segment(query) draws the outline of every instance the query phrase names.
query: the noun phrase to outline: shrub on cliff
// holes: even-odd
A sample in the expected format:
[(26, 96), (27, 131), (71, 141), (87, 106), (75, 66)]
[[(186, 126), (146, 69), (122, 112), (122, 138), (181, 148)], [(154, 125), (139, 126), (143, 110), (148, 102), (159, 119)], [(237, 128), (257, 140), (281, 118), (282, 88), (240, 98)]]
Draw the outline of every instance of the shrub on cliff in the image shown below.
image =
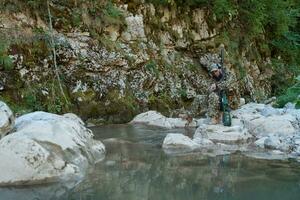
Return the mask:
[(277, 107), (282, 107), (287, 103), (289, 102), (296, 103), (296, 108), (300, 109), (300, 76), (298, 76), (297, 79), (297, 83), (291, 87), (286, 90), (286, 93), (278, 97), (276, 104)]
[(0, 41), (0, 69), (3, 68), (6, 70), (8, 70), (12, 69), (13, 65), (12, 59), (9, 57), (7, 51), (8, 53), (8, 46), (2, 41)]

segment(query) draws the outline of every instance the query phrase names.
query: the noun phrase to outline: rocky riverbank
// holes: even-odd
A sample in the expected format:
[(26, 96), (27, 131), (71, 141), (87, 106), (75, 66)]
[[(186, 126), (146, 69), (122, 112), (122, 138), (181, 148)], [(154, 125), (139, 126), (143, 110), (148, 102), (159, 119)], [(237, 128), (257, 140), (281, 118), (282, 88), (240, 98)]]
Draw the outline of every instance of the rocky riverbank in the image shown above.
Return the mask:
[(8, 106), (4, 103), (0, 101), (0, 114), (1, 118), (0, 129), (0, 134), (2, 138), (0, 141), (0, 169), (3, 173), (0, 174), (0, 186), (29, 185), (54, 182), (76, 180), (80, 179), (87, 171), (90, 167), (104, 158), (105, 148), (101, 142), (93, 139), (93, 133), (85, 127), (83, 121), (74, 114), (70, 113), (62, 115), (58, 115), (44, 112), (34, 112), (18, 117), (15, 121), (12, 113)]
[[(105, 148), (101, 142), (93, 139), (93, 133), (84, 126), (84, 122), (74, 114), (59, 115), (43, 112), (35, 112), (23, 115), (15, 119), (10, 109), (4, 102), (0, 102), (0, 113), (1, 119), (0, 134), (2, 138), (0, 142), (0, 170), (6, 171), (0, 175), (0, 186), (28, 185), (73, 180), (78, 180), (85, 174), (90, 167), (104, 158)], [(300, 110), (295, 109), (294, 104), (289, 104), (283, 109), (274, 108), (269, 105), (253, 103), (249, 103), (232, 112), (232, 127), (226, 127), (220, 124), (212, 125), (208, 119), (204, 118), (197, 119), (179, 118), (168, 118), (155, 111), (150, 111), (137, 115), (130, 124), (144, 124), (168, 129), (181, 128), (194, 128), (195, 131), (192, 138), (180, 133), (168, 133), (161, 146), (167, 154), (179, 154), (191, 152), (201, 152), (201, 154), (213, 156), (230, 154), (238, 152), (251, 157), (262, 159), (287, 159), (291, 158), (299, 160), (300, 152)]]
[[(192, 139), (182, 134), (168, 134), (165, 139), (162, 145), (166, 153), (183, 153), (193, 151), (200, 151), (206, 154), (215, 156), (240, 152), (248, 156), (265, 159), (281, 159), (294, 158), (299, 159), (300, 151), (300, 110), (295, 109), (293, 105), (289, 103), (284, 109), (277, 109), (267, 105), (254, 103), (250, 103), (243, 106), (239, 109), (232, 112), (233, 123), (231, 127), (226, 127), (222, 125), (211, 125), (208, 119), (193, 119), (191, 126), (198, 126)], [(154, 111), (150, 111), (137, 116), (131, 123), (141, 123), (168, 128), (189, 126), (189, 123), (184, 119), (179, 118), (175, 119), (167, 118)]]

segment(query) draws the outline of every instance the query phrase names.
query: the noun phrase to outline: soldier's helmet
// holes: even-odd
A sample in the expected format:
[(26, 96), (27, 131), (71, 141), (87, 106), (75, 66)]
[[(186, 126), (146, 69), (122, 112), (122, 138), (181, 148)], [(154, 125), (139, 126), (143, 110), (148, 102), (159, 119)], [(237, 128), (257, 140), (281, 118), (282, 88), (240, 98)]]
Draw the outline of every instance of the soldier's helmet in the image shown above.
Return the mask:
[(215, 63), (211, 64), (209, 69), (211, 73), (212, 72), (215, 71), (219, 69), (220, 69), (220, 65)]

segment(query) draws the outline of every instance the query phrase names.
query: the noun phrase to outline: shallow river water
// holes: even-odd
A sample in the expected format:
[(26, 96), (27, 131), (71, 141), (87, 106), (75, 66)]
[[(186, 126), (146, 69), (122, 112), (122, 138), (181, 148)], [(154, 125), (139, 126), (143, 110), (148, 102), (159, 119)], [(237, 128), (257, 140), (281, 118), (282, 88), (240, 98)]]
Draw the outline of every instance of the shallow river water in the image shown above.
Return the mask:
[(187, 130), (183, 129), (169, 130), (143, 126), (120, 125), (101, 126), (93, 129), (96, 138), (103, 141), (107, 151), (105, 160), (97, 164), (84, 180), (72, 188), (61, 185), (44, 186), (25, 188), (10, 188), (0, 189), (0, 199), (6, 200), (15, 199), (51, 199), (90, 200), (192, 200), (266, 200), (300, 200), (300, 163), (293, 161), (269, 161), (249, 158), (237, 153), (233, 155), (229, 155), (214, 157), (205, 156), (198, 152), (173, 155), (166, 154), (161, 147), (163, 140), (167, 133), (183, 133), (191, 136), (195, 130)]

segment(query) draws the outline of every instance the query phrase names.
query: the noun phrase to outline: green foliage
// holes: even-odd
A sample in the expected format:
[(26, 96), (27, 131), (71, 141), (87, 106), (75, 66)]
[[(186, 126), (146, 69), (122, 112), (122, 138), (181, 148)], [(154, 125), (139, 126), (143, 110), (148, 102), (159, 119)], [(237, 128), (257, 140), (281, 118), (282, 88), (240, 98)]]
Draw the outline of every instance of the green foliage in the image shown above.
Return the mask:
[(237, 13), (236, 7), (235, 7), (231, 1), (225, 0), (213, 0), (212, 3), (212, 10), (213, 12), (216, 16), (217, 20), (223, 21), (225, 19), (231, 18), (235, 16)]
[(82, 21), (81, 16), (81, 10), (77, 8), (75, 9), (73, 9), (72, 12), (72, 16), (70, 17), (72, 17), (71, 21), (72, 19), (72, 24), (73, 26), (77, 26), (77, 27), (81, 25)]
[(106, 5), (104, 9), (105, 16), (106, 15), (114, 18), (118, 18), (122, 16), (122, 12), (117, 8), (113, 5), (111, 1), (109, 1)]
[(148, 105), (150, 109), (156, 110), (160, 112), (165, 115), (169, 115), (171, 110), (175, 108), (174, 101), (175, 100), (171, 98), (170, 94), (163, 92), (164, 93), (155, 94), (151, 94), (148, 99), (149, 102)]
[(112, 41), (109, 37), (105, 36), (101, 36), (103, 37), (98, 37), (98, 42), (103, 46), (109, 50), (112, 51), (120, 51), (121, 49), (120, 44), (116, 41)]
[(150, 60), (145, 66), (145, 69), (149, 71), (153, 74), (157, 76), (158, 76), (159, 72), (157, 64), (154, 60)]
[(8, 45), (3, 42), (0, 41), (0, 67), (2, 67), (6, 70), (11, 70), (13, 68), (13, 64), (12, 60), (8, 55)]
[(147, 0), (148, 3), (151, 3), (157, 6), (159, 5), (163, 5), (164, 6), (168, 5), (173, 1), (169, 0)]
[(186, 99), (187, 99), (187, 90), (185, 88), (181, 88), (179, 91), (179, 93), (181, 97), (181, 98)]
[(164, 6), (172, 5), (177, 4), (179, 6), (189, 6), (194, 7), (207, 5), (210, 1), (211, 0), (146, 0), (146, 2), (151, 3), (157, 6), (161, 5)]
[(193, 63), (187, 63), (186, 67), (191, 71), (197, 72), (195, 71), (199, 70), (199, 66)]
[(30, 7), (34, 9), (39, 9), (43, 7), (45, 8), (46, 6), (46, 0), (25, 0), (26, 4)]
[[(223, 24), (223, 29), (218, 39), (220, 43), (224, 43), (229, 51), (230, 55), (240, 55), (241, 51), (246, 52), (246, 56), (248, 60), (254, 60), (259, 62), (267, 57), (271, 58), (273, 70), (275, 72), (270, 80), (272, 85), (272, 89), (273, 95), (283, 94), (290, 85), (294, 83), (293, 78), (300, 73), (300, 18), (300, 2), (295, 0), (283, 1), (263, 0), (241, 1), (237, 2), (233, 0), (213, 0), (208, 4), (208, 8), (212, 10), (218, 22)], [(239, 63), (239, 57), (235, 57), (233, 61), (235, 67), (240, 71), (240, 75), (244, 74), (243, 69)], [(263, 69), (270, 66), (259, 66)]]
[(300, 108), (300, 77), (299, 75), (297, 82), (292, 87), (288, 88), (284, 94), (278, 97), (277, 101), (276, 102), (276, 106), (278, 107), (282, 107), (287, 103), (289, 102), (296, 103), (296, 107), (299, 108)]
[[(36, 84), (32, 86), (28, 86), (24, 88), (21, 89), (20, 94), (21, 98), (18, 104), (22, 108), (28, 111), (28, 112), (37, 111), (45, 111), (53, 113), (59, 113), (68, 112), (71, 106), (71, 104), (66, 102), (64, 98), (61, 95), (60, 89), (58, 84), (57, 81), (53, 80), (53, 82), (51, 81), (47, 83), (40, 84)], [(67, 101), (70, 102), (70, 100)]]
[(27, 107), (31, 109), (33, 111), (43, 110), (41, 104), (41, 103), (38, 99), (37, 93), (39, 92), (34, 88), (30, 88), (29, 86), (29, 89), (24, 91), (23, 96), (24, 102), (26, 106)]
[(300, 109), (300, 100), (298, 100), (295, 106), (297, 108), (295, 109)]

